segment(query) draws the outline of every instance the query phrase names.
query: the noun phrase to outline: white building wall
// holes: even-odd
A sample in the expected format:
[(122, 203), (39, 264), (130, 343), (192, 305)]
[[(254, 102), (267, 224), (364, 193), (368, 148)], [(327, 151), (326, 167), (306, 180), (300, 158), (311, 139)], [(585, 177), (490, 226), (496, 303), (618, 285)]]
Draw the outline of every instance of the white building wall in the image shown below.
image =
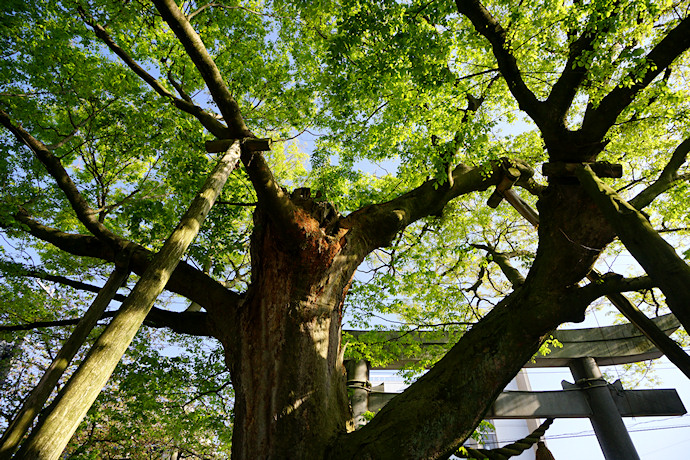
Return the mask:
[[(541, 420), (490, 420), (496, 430), (486, 441), (484, 448), (492, 448), (501, 447), (526, 437), (540, 425)], [(374, 370), (370, 372), (370, 380), (373, 387), (383, 384), (383, 387), (377, 390), (388, 393), (397, 393), (401, 392), (408, 386), (400, 376), (394, 371), (378, 371)], [(522, 369), (516, 378), (511, 381), (505, 389), (505, 391), (531, 391), (531, 387), (527, 375)], [(519, 456), (511, 457), (517, 460), (535, 460), (536, 445)], [(473, 447), (478, 447), (472, 443), (467, 444)]]

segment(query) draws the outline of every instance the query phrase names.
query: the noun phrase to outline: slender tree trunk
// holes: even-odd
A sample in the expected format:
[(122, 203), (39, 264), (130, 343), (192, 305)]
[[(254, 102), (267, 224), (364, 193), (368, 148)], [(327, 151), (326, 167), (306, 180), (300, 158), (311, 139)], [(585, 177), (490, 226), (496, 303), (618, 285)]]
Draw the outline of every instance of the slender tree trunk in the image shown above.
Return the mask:
[(58, 458), (81, 421), (107, 381), (149, 312), (154, 302), (163, 289), (182, 256), (198, 231), (231, 172), (239, 161), (240, 149), (239, 141), (236, 141), (219, 162), (211, 174), (174, 231), (153, 259), (151, 264), (121, 307), (119, 312), (95, 343), (85, 359), (59, 395), (51, 412), (45, 417), (23, 445), (16, 457), (23, 460), (33, 459), (54, 460)]
[(117, 267), (92, 303), (84, 316), (79, 322), (54, 359), (35, 388), (31, 392), (23, 404), (21, 409), (4, 433), (0, 447), (0, 460), (10, 459), (21, 440), (28, 431), (34, 420), (56, 386), (64, 371), (79, 350), (109, 304), (119, 288), (127, 278), (130, 273)]

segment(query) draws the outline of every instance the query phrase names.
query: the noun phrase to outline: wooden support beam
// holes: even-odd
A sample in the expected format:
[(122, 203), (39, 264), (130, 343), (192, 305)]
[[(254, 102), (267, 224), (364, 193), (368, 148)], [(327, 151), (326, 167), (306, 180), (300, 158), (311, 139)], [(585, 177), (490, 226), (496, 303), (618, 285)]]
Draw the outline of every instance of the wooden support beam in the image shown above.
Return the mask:
[(24, 401), (21, 409), (11, 422), (3, 435), (0, 445), (0, 460), (9, 460), (23, 438), (29, 430), (34, 421), (58, 383), (65, 370), (84, 343), (111, 301), (129, 275), (127, 270), (116, 267), (105, 284), (101, 289), (89, 308), (63, 345), (53, 361), (41, 378), (39, 382)]
[(508, 167), (503, 169), (503, 177), (487, 201), (487, 205), (492, 208), (497, 208), (504, 196), (504, 192), (510, 189), (520, 176), (520, 171), (516, 168)]
[(615, 191), (598, 178), (587, 165), (577, 169), (576, 174), (583, 188), (592, 199), (616, 233), (620, 240), (646, 272), (655, 282), (666, 297), (666, 303), (687, 331), (690, 330), (690, 306), (687, 301), (690, 297), (690, 267), (677, 253), (674, 247), (664, 240), (641, 212), (634, 208)]
[[(650, 320), (621, 293), (606, 295), (610, 302), (656, 346), (674, 364), (690, 379), (690, 356), (673, 340)], [(501, 193), (511, 205), (533, 225), (538, 228), (539, 220), (538, 214), (511, 189), (503, 187)], [(548, 163), (543, 166), (544, 174), (550, 173), (555, 176), (574, 175), (581, 164), (571, 163)], [(613, 165), (607, 162), (589, 163), (590, 170), (598, 176), (607, 177), (620, 177), (618, 173), (622, 174), (622, 166), (619, 171), (619, 165)], [(601, 280), (602, 276), (593, 269), (588, 275), (588, 279), (593, 282)], [(492, 197), (500, 191), (498, 186)], [(594, 182), (593, 178), (589, 181)]]
[(569, 177), (574, 177), (576, 170), (584, 164), (588, 165), (598, 177), (617, 178), (622, 177), (623, 170), (621, 164), (614, 164), (607, 162), (573, 163), (559, 162), (551, 162), (542, 164), (542, 174), (550, 178)]
[[(672, 339), (665, 333), (659, 329), (659, 327), (643, 313), (622, 294), (610, 294), (607, 297), (612, 304), (633, 324), (675, 365), (690, 379), (690, 356)], [(587, 277), (593, 282), (603, 279), (596, 271), (592, 271)]]
[[(270, 146), (271, 140), (266, 138), (263, 139), (247, 138), (241, 141), (242, 148), (246, 149), (251, 152), (264, 151), (270, 151)], [(218, 139), (205, 142), (205, 148), (208, 153), (226, 152), (235, 140), (233, 139)]]
[(235, 141), (218, 162), (191, 203), (175, 229), (163, 245), (124, 302), (117, 314), (96, 341), (84, 360), (57, 397), (51, 409), (32, 432), (15, 457), (24, 460), (57, 460), (89, 409), (106, 383), (151, 309), (154, 302), (164, 288), (176, 266), (196, 235), (227, 180), (230, 173), (235, 169), (240, 157), (240, 143)]
[(535, 228), (539, 226), (539, 217), (536, 211), (533, 210), (529, 204), (525, 201), (512, 189), (504, 190), (504, 197), (526, 220), (532, 224)]

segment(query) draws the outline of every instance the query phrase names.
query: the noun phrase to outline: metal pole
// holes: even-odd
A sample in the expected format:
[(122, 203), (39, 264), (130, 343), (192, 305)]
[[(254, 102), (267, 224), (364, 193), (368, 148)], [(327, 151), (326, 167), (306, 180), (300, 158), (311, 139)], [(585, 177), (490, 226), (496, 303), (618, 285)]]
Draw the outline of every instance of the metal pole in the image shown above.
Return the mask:
[(347, 374), (347, 385), (348, 389), (351, 393), (350, 399), (355, 427), (356, 430), (367, 423), (363, 413), (368, 412), (368, 397), (371, 385), (369, 379), (369, 363), (365, 360), (349, 360), (345, 362)]
[(590, 420), (606, 460), (640, 460), (638, 455), (609, 389), (609, 385), (603, 377), (595, 360), (589, 357), (572, 360), (569, 366), (577, 385), (584, 389), (588, 399), (592, 413)]

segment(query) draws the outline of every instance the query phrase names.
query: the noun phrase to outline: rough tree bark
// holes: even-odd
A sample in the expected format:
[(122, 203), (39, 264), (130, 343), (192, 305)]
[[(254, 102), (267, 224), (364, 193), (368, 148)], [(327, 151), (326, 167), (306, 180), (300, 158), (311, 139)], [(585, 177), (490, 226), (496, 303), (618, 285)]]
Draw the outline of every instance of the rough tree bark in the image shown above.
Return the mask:
[(351, 248), (355, 245), (346, 229), (330, 225), (337, 222), (337, 215), (324, 215), (325, 203), (317, 203), (300, 197), (303, 204), (313, 204), (313, 213), (300, 206), (294, 210), (294, 231), (286, 233), (273, 222), (261, 207), (255, 211), (255, 228), (252, 238), (252, 284), (236, 315), (228, 325), (231, 332), (224, 338), (235, 391), (235, 430), (233, 436), (233, 458), (320, 458), (329, 439), (346, 430), (349, 412), (340, 342), (343, 301), (353, 274), (362, 259)]

